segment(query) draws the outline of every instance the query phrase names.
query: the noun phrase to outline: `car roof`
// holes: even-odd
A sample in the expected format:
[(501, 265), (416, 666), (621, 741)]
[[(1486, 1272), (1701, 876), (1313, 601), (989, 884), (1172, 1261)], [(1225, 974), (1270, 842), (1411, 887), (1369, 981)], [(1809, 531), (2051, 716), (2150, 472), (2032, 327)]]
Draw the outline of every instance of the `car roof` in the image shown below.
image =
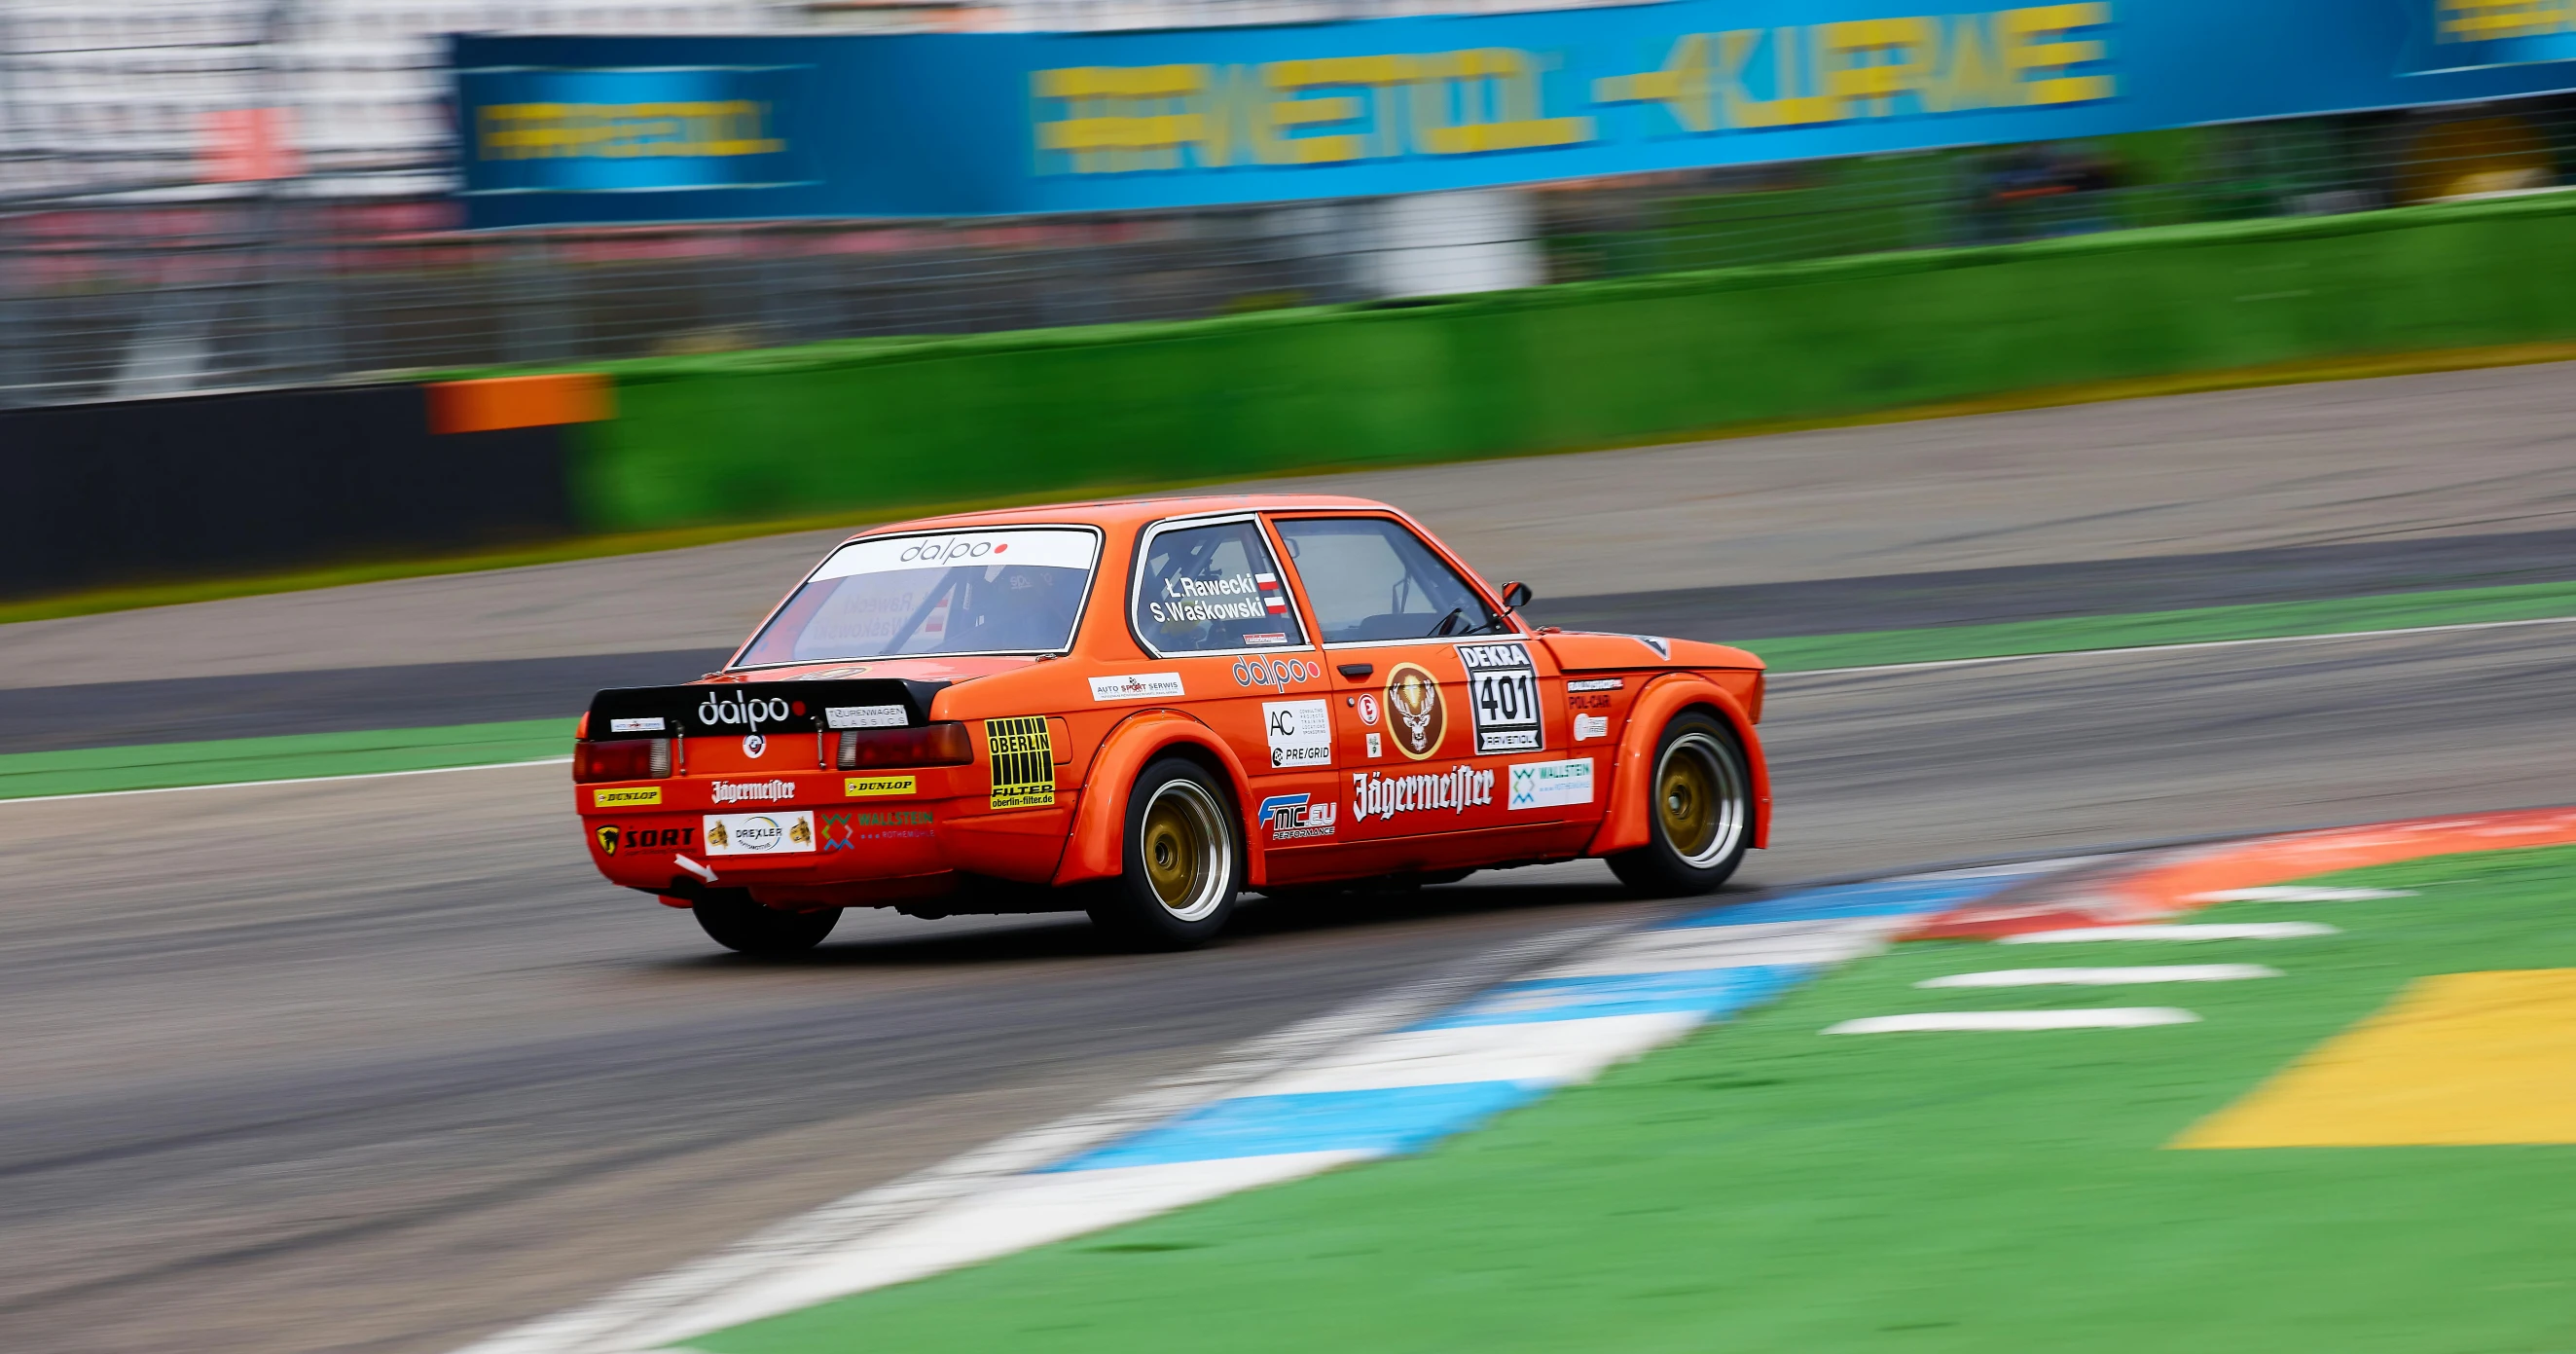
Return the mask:
[(1311, 510), (1372, 510), (1402, 513), (1388, 504), (1359, 497), (1304, 494), (1251, 494), (1105, 500), (1032, 506), (913, 519), (855, 531), (848, 539), (922, 530), (948, 530), (1025, 525), (1074, 523), (1110, 529), (1134, 528), (1169, 518), (1233, 512)]

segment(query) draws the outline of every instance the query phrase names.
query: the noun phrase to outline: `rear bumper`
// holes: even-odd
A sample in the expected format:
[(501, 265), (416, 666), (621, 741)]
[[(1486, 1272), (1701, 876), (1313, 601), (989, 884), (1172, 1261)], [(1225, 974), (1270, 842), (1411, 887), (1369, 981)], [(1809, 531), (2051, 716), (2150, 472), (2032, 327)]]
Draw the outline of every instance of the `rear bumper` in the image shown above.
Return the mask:
[(652, 804), (632, 786), (577, 787), (585, 842), (595, 868), (611, 883), (685, 902), (709, 889), (745, 888), (766, 904), (797, 907), (880, 906), (949, 895), (975, 877), (1040, 885), (1054, 876), (1078, 802), (1078, 792), (1058, 791), (1053, 804), (993, 812), (983, 796), (830, 799), (803, 797), (675, 810), (668, 805), (706, 799), (707, 791), (686, 781), (662, 782)]

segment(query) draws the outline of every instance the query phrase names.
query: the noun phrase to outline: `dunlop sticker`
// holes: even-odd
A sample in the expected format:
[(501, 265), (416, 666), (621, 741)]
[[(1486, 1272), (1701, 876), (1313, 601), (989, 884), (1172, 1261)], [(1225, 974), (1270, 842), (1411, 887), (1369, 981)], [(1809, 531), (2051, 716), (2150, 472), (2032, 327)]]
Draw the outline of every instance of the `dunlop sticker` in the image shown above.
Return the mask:
[(659, 786), (595, 789), (592, 794), (594, 808), (652, 806), (661, 804), (662, 792)]
[(1033, 716), (984, 720), (991, 768), (990, 806), (993, 810), (1051, 806), (1055, 801), (1055, 776), (1052, 743), (1046, 718)]
[(914, 795), (917, 790), (917, 778), (910, 775), (849, 776), (844, 783), (845, 796), (851, 798)]

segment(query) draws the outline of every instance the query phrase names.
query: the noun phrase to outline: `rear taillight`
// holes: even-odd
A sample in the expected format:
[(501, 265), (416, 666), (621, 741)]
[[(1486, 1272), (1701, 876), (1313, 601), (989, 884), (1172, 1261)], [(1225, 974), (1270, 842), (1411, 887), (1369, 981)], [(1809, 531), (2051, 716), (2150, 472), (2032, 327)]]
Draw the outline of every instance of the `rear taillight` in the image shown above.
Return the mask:
[(871, 768), (964, 765), (973, 762), (973, 744), (964, 723), (947, 722), (909, 728), (843, 731), (839, 738), (837, 766), (844, 770)]
[(576, 743), (572, 777), (578, 783), (669, 778), (672, 764), (671, 739), (632, 739)]

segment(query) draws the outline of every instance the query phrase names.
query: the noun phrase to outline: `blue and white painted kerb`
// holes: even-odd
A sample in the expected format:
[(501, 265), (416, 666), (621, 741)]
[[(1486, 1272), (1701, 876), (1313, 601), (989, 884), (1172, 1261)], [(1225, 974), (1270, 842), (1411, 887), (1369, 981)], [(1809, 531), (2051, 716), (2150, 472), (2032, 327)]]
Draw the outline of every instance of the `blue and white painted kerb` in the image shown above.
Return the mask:
[(1917, 917), (1986, 897), (2030, 877), (2075, 863), (2059, 861), (1805, 890), (1746, 905), (1719, 907), (1621, 936), (1525, 978), (1501, 984), (1408, 1026), (1361, 1039), (1123, 1137), (998, 1182), (928, 1213), (738, 1281), (627, 1329), (616, 1349), (666, 1348), (696, 1335), (1137, 1220), (1215, 1197), (1376, 1158), (1413, 1152), (1748, 1007), (1772, 999), (1837, 963), (1875, 950)]

